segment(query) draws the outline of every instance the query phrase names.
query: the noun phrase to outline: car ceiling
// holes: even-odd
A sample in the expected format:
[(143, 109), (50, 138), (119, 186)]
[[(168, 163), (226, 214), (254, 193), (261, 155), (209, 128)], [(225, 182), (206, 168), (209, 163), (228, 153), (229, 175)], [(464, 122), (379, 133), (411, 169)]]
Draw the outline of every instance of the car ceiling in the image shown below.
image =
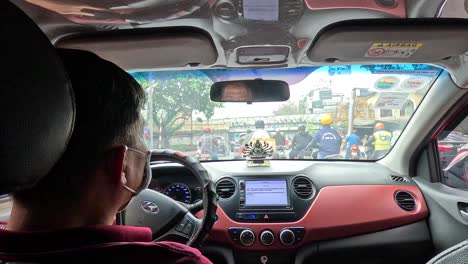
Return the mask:
[[(459, 87), (468, 87), (468, 75), (465, 69), (465, 56), (468, 46), (452, 45), (454, 50), (439, 52), (440, 57), (430, 57), (433, 48), (426, 44), (415, 58), (396, 59), (392, 58), (369, 58), (363, 55), (375, 42), (402, 42), (405, 38), (395, 36), (402, 35), (409, 41), (434, 40), (433, 34), (420, 35), (426, 30), (402, 31), (408, 25), (397, 25), (393, 28), (386, 28), (386, 23), (367, 31), (368, 41), (362, 42), (360, 33), (329, 37), (328, 42), (323, 37), (326, 28), (337, 22), (361, 19), (387, 19), (386, 21), (441, 17), (468, 18), (466, 9), (462, 0), (445, 1), (441, 0), (430, 1), (416, 0), (334, 0), (296, 0), (278, 1), (277, 12), (255, 12), (256, 8), (247, 8), (256, 1), (248, 0), (108, 0), (102, 1), (80, 0), (13, 0), (16, 4), (32, 17), (57, 47), (78, 48), (90, 50), (128, 70), (207, 68), (233, 68), (292, 67), (333, 64), (418, 63), (430, 63), (441, 66), (449, 71)], [(463, 28), (463, 34), (454, 31), (448, 39), (446, 35), (438, 37), (439, 42), (434, 42), (432, 47), (441, 47), (440, 42), (449, 39), (451, 43), (464, 43), (466, 36)], [(242, 47), (247, 47), (245, 56), (248, 60), (241, 63), (240, 55)], [(284, 51), (287, 55), (277, 61), (267, 54), (284, 55)], [(346, 46), (330, 45), (330, 41), (350, 44)], [(332, 56), (343, 50), (347, 52), (342, 57)], [(160, 28), (175, 34), (161, 34)], [(275, 48), (267, 50), (256, 47)], [(331, 56), (322, 56), (328, 51)], [(129, 32), (142, 32), (135, 35)], [(364, 25), (373, 23), (363, 21)], [(379, 37), (372, 38), (373, 34)]]

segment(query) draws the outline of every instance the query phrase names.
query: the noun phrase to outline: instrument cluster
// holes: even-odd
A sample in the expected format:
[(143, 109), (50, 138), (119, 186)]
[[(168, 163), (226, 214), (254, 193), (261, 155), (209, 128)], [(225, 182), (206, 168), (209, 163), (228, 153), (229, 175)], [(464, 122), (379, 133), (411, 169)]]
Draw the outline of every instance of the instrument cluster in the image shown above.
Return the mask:
[(148, 188), (164, 194), (170, 197), (175, 200), (183, 203), (190, 204), (197, 202), (203, 198), (203, 190), (195, 177), (191, 172), (187, 170), (182, 167), (174, 167), (171, 169), (165, 168), (163, 169), (153, 168), (153, 178)]

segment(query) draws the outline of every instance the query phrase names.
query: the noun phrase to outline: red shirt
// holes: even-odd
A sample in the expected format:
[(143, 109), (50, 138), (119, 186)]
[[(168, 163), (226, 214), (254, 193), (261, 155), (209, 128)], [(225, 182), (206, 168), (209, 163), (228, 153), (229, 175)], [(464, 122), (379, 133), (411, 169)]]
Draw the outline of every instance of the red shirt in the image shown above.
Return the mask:
[(212, 263), (196, 249), (179, 243), (171, 242), (152, 242), (152, 233), (150, 228), (113, 225), (98, 225), (92, 226), (40, 232), (19, 232), (0, 229), (0, 260), (13, 261), (22, 261), (66, 263), (108, 263), (112, 262), (121, 263), (160, 263), (183, 264), (187, 263), (204, 264)]

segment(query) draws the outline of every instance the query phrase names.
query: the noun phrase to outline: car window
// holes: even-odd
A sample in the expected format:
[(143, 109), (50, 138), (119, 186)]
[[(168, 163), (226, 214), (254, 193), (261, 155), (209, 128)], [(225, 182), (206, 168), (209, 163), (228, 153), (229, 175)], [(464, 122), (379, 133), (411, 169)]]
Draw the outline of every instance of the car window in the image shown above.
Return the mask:
[(456, 128), (450, 131), (443, 131), (438, 139), (438, 148), (440, 163), (442, 170), (442, 181), (447, 185), (455, 188), (468, 189), (468, 118), (465, 118)]
[(8, 195), (0, 195), (0, 222), (7, 222), (7, 221), (9, 218), (11, 212), (12, 202), (11, 197)]
[[(145, 138), (149, 148), (169, 148), (185, 152), (201, 160), (221, 160), (246, 159), (243, 149), (246, 145), (259, 140), (273, 146), (270, 158), (293, 159), (363, 159), (376, 160), (385, 156), (397, 140), (407, 123), (442, 70), (432, 66), (420, 64), (396, 64), (392, 65), (350, 65), (269, 69), (209, 69), (131, 72), (132, 76), (141, 84), (147, 95), (147, 104), (142, 113), (145, 120)], [(219, 81), (258, 79), (270, 80), (283, 80), (290, 85), (290, 99), (285, 102), (251, 103), (218, 103), (210, 100), (210, 86)]]

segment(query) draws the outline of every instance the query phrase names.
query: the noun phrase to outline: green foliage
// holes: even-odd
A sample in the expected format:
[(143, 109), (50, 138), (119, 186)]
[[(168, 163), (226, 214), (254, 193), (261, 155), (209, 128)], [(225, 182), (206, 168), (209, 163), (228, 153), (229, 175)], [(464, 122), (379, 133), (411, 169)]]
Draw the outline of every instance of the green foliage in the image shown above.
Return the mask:
[[(141, 72), (131, 73), (133, 77), (137, 80), (146, 92), (148, 103), (152, 102), (153, 122), (155, 128), (159, 129), (160, 119), (162, 113), (162, 119), (163, 147), (169, 147), (169, 138), (184, 126), (186, 120), (191, 118), (193, 111), (198, 111), (204, 114), (208, 120), (214, 115), (215, 108), (222, 107), (222, 104), (210, 101), (210, 88), (213, 82), (201, 72), (191, 71), (161, 71), (159, 72)], [(147, 109), (151, 109), (148, 104)]]
[(300, 110), (298, 106), (295, 102), (289, 101), (291, 102), (287, 102), (281, 105), (276, 109), (273, 112), (273, 114), (278, 116), (287, 115), (294, 115), (301, 114)]
[(313, 135), (321, 128), (320, 124), (316, 123), (309, 123), (307, 124), (306, 125), (306, 131), (310, 133), (312, 135)]

